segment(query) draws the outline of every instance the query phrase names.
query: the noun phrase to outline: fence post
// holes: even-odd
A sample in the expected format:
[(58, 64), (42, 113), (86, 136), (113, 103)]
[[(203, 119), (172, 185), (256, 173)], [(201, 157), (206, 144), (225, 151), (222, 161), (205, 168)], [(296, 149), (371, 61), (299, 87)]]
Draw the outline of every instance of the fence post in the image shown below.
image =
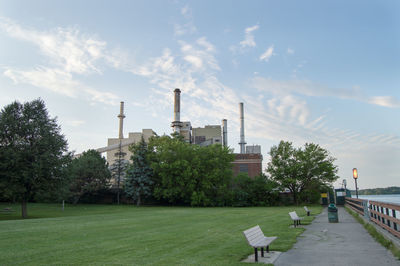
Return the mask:
[(368, 200), (363, 200), (362, 203), (364, 210), (364, 217), (369, 220), (370, 220), (370, 218), (368, 206)]

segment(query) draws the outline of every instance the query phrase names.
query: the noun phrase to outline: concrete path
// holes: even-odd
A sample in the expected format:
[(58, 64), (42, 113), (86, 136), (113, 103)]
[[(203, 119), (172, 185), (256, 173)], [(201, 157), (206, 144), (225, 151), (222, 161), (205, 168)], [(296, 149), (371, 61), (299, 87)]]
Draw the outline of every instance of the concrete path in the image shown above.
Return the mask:
[(400, 265), (400, 261), (395, 258), (390, 251), (389, 251), (373, 239), (360, 223), (355, 220), (343, 207), (339, 207), (338, 211), (339, 217), (339, 223), (328, 223), (327, 208), (319, 215), (315, 218), (311, 225), (303, 226), (307, 229), (303, 234), (298, 237), (298, 241), (291, 250), (280, 255), (278, 259), (274, 262), (274, 266), (292, 265), (337, 265), (343, 266), (352, 265), (373, 266)]

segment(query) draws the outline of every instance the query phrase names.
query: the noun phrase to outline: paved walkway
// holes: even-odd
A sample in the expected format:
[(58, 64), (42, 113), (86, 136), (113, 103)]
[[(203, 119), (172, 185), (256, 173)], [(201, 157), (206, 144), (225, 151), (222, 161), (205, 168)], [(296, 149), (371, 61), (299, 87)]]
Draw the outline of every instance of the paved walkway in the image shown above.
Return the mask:
[(307, 229), (303, 234), (298, 237), (298, 241), (291, 250), (280, 255), (278, 259), (274, 262), (274, 266), (292, 265), (337, 265), (343, 266), (352, 265), (373, 266), (400, 265), (400, 261), (395, 258), (390, 251), (385, 248), (373, 239), (360, 223), (355, 220), (343, 207), (339, 207), (338, 211), (339, 217), (339, 223), (328, 223), (327, 208), (319, 215), (315, 218), (311, 225), (303, 226)]

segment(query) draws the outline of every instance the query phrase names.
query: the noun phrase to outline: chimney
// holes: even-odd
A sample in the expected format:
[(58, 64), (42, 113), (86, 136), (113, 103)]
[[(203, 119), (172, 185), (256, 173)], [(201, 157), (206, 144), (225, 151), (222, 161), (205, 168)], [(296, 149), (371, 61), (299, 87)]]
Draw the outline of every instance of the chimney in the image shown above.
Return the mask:
[(227, 144), (227, 121), (228, 120), (224, 119), (222, 121), (222, 143), (224, 147), (225, 147), (229, 146)]
[(180, 129), (182, 126), (181, 122), (180, 121), (180, 93), (181, 93), (180, 89), (176, 88), (174, 91), (174, 120), (171, 125), (172, 128), (173, 126), (173, 131), (177, 133), (180, 133)]
[(123, 119), (125, 118), (124, 111), (124, 103), (122, 100), (120, 103), (120, 113), (117, 117), (119, 118), (119, 139), (123, 139)]
[(245, 152), (245, 145), (246, 145), (244, 133), (244, 115), (243, 102), (239, 103), (240, 119), (240, 143), (239, 141), (240, 149), (240, 154), (244, 154)]

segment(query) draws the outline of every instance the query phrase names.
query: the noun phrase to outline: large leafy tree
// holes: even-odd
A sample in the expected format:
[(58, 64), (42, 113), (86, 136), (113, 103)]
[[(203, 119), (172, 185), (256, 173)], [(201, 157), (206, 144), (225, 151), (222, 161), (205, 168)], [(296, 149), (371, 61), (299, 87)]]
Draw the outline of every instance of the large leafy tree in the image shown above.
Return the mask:
[(135, 200), (138, 206), (142, 203), (143, 198), (151, 195), (151, 187), (153, 183), (152, 176), (153, 178), (153, 171), (150, 166), (148, 159), (148, 147), (142, 136), (140, 143), (135, 144), (131, 145), (129, 149), (132, 153), (131, 159), (133, 163), (128, 166), (125, 182), (125, 191), (128, 196)]
[(330, 155), (328, 151), (322, 148), (318, 144), (306, 143), (303, 148), (296, 148), (289, 142), (281, 141), (278, 146), (273, 146), (270, 151), (270, 161), (267, 167), (267, 171), (272, 179), (279, 183), (282, 188), (288, 188), (292, 193), (294, 202), (298, 203), (299, 194), (303, 193), (310, 190), (314, 190), (319, 186), (330, 184), (338, 178), (337, 173), (338, 169), (334, 164), (335, 159)]
[(171, 137), (167, 136), (152, 138), (149, 144), (149, 158), (151, 162), (151, 167), (154, 171), (154, 189), (153, 194), (156, 199), (165, 200), (173, 204), (190, 204), (194, 206), (207, 206), (224, 205), (226, 196), (229, 189), (230, 181), (232, 174), (232, 167), (231, 162), (234, 160), (232, 151), (220, 145), (213, 145), (206, 147), (202, 147), (186, 143), (180, 138), (176, 136)]
[(194, 168), (193, 173), (193, 178), (195, 181), (195, 185), (192, 194), (190, 204), (193, 206), (223, 206), (227, 204), (227, 194), (229, 193), (231, 180), (233, 176), (232, 167), (232, 163), (234, 160), (234, 156), (232, 152), (229, 148), (217, 144), (204, 147), (193, 145), (189, 146), (193, 149), (194, 157), (191, 161), (192, 167)]
[(94, 150), (89, 150), (83, 153), (79, 158), (74, 158), (69, 166), (70, 186), (70, 191), (72, 195), (74, 204), (78, 203), (81, 197), (86, 194), (95, 194), (101, 190), (109, 188), (111, 174), (108, 168), (108, 164), (105, 158), (98, 152)]
[(61, 132), (60, 128), (57, 124), (56, 118), (50, 118), (44, 102), (40, 98), (23, 104), (15, 102), (3, 108), (0, 114), (0, 189), (2, 193), (8, 197), (11, 197), (21, 202), (22, 212), (22, 217), (27, 219), (27, 202), (33, 198), (37, 192), (44, 193), (47, 191), (53, 191), (63, 183), (64, 179), (63, 170), (70, 159), (70, 155), (67, 151), (67, 142)]

